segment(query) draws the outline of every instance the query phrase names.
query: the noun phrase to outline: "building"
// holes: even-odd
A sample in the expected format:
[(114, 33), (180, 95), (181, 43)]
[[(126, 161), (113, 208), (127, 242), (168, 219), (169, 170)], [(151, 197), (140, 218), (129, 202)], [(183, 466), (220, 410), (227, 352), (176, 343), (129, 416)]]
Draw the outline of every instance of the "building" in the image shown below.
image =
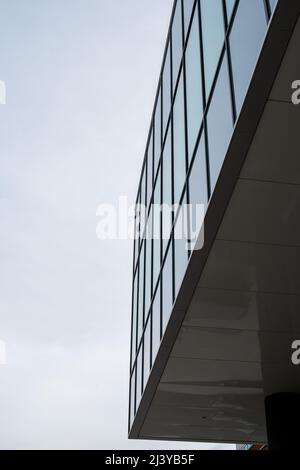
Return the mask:
[[(282, 442), (285, 436), (292, 445), (299, 433), (293, 422), (300, 416), (296, 406), (300, 387), (300, 369), (291, 360), (293, 342), (300, 338), (300, 160), (299, 156), (300, 96), (300, 0), (175, 0), (173, 9), (136, 202), (147, 205), (147, 217), (137, 217), (133, 267), (129, 426), (129, 438), (235, 443)], [(191, 231), (189, 214), (179, 207), (180, 218), (172, 216), (172, 228), (169, 232), (164, 215), (158, 217), (153, 204), (204, 204), (205, 222), (199, 231), (199, 240), (204, 235), (203, 249), (187, 249)], [(183, 220), (187, 240), (175, 238), (176, 223)]]

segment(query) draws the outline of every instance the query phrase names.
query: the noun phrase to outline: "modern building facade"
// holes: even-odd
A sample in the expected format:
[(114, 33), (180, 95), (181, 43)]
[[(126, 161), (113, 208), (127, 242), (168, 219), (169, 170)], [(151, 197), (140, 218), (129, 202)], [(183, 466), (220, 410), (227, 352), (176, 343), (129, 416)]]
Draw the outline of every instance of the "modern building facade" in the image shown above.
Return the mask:
[[(244, 443), (267, 442), (265, 398), (280, 392), (300, 393), (300, 370), (291, 363), (291, 343), (300, 337), (300, 170), (299, 143), (300, 107), (291, 100), (300, 76), (300, 1), (295, 0), (175, 0), (173, 8), (136, 201), (147, 207), (145, 217), (136, 217), (136, 238), (134, 243), (130, 377), (129, 438)], [(202, 250), (192, 249), (187, 243), (193, 230), (191, 218), (182, 208), (185, 204), (204, 204), (205, 218), (198, 237), (205, 236)], [(156, 204), (178, 204), (178, 209), (169, 219), (155, 209)], [(179, 223), (184, 225), (186, 239), (175, 237), (176, 227)]]

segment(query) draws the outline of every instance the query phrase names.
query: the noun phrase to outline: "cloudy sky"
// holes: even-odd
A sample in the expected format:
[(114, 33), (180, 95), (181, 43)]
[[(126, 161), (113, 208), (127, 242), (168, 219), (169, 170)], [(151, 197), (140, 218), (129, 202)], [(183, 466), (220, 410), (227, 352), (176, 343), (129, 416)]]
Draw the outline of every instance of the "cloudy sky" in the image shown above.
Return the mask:
[(101, 203), (117, 203), (119, 195), (127, 195), (130, 201), (134, 200), (173, 0), (0, 0), (0, 79), (6, 82), (8, 104), (0, 106), (0, 339), (6, 343), (7, 366), (0, 366), (0, 449), (35, 448), (126, 448), (193, 447), (193, 445), (127, 441), (127, 422), (132, 245), (130, 241), (100, 242), (96, 237), (96, 208)]

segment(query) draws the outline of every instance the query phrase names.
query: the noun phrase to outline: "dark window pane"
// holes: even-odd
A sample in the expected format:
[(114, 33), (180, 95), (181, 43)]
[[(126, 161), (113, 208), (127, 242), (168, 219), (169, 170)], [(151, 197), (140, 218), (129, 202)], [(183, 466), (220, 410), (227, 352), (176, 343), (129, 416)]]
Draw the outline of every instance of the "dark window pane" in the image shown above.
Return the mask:
[(189, 158), (191, 158), (194, 148), (196, 140), (200, 127), (203, 115), (202, 85), (201, 72), (200, 53), (199, 30), (198, 15), (194, 15), (186, 52), (186, 78), (187, 96), (188, 140)]
[(152, 177), (153, 173), (153, 132), (151, 129), (151, 132), (148, 149), (147, 156), (147, 198), (146, 202), (148, 206), (149, 205), (151, 196), (152, 195), (153, 185)]
[(162, 187), (163, 191), (163, 205), (162, 209), (163, 223), (163, 257), (165, 250), (169, 238), (172, 225), (172, 177), (171, 144), (171, 127), (169, 126), (164, 148), (163, 153), (163, 162), (162, 160), (163, 168), (163, 183)]
[(136, 339), (137, 313), (137, 309), (138, 291), (137, 286), (138, 274), (137, 272), (134, 279), (133, 288), (133, 305), (132, 326), (132, 338), (131, 349), (132, 365), (134, 361), (136, 353)]
[(182, 23), (181, 4), (181, 0), (178, 0), (177, 3), (173, 21), (172, 28), (172, 52), (173, 74), (173, 80), (174, 88), (176, 83), (183, 51), (182, 40)]
[(135, 385), (136, 373), (136, 369), (134, 369), (131, 379), (130, 396), (130, 426), (132, 425), (135, 415)]
[(179, 203), (180, 198), (183, 188), (186, 176), (186, 169), (185, 146), (185, 134), (184, 111), (184, 100), (183, 87), (182, 72), (179, 83), (176, 95), (173, 112), (174, 134), (174, 202)]
[(266, 19), (263, 0), (241, 0), (237, 12), (234, 22), (232, 31), (230, 35), (230, 41), (232, 61), (237, 112), (241, 109), (259, 53), (266, 31)]
[(184, 12), (184, 18), (185, 36), (187, 33), (191, 17), (191, 15), (194, 3), (195, 3), (195, 0), (183, 0)]
[[(188, 236), (187, 221), (187, 215), (186, 206), (184, 203), (179, 210), (178, 216), (175, 227), (174, 236), (175, 258), (175, 264), (174, 268), (175, 278), (175, 299), (177, 295), (185, 273), (186, 271), (188, 259), (188, 249), (187, 240)], [(185, 197), (184, 202), (186, 203)]]
[(156, 107), (155, 116), (155, 125), (154, 130), (155, 128), (154, 149), (154, 180), (155, 178), (157, 169), (160, 157), (161, 149), (161, 92), (160, 90), (159, 94)]
[(170, 46), (168, 46), (168, 49), (164, 66), (163, 77), (163, 137), (165, 132), (170, 112), (171, 104), (171, 78), (170, 73), (171, 69), (170, 56)]
[(172, 246), (172, 242), (169, 247), (165, 263), (163, 268), (162, 281), (162, 312), (163, 328), (163, 332), (164, 332), (170, 317), (172, 311), (173, 299), (173, 267)]
[(236, 0), (226, 0), (227, 15), (228, 21), (229, 23), (235, 4)]
[(160, 166), (154, 192), (153, 209), (153, 289), (155, 287), (160, 269), (161, 263), (161, 206), (160, 208), (161, 200), (161, 166)]
[(205, 66), (206, 92), (208, 97), (210, 91), (213, 79), (214, 78), (218, 62), (221, 54), (221, 50), (224, 42), (224, 24), (223, 13), (222, 0), (201, 0), (202, 27), (203, 35), (204, 59)]
[(161, 307), (160, 298), (161, 292), (160, 285), (159, 285), (157, 290), (155, 296), (152, 307), (152, 366), (154, 362), (160, 345), (161, 337)]
[(144, 375), (144, 381), (143, 379), (144, 386), (143, 388), (145, 389), (149, 375), (150, 371), (150, 348), (151, 334), (150, 336), (151, 330), (151, 319), (149, 318), (145, 329), (144, 340), (144, 369), (143, 367)]
[(232, 117), (231, 100), (229, 82), (227, 62), (226, 58), (224, 58), (219, 74), (216, 86), (210, 106), (207, 119), (208, 127), (209, 153), (209, 157), (211, 184), (211, 190), (213, 191), (221, 169), (232, 133), (233, 129)]
[(139, 405), (142, 394), (142, 346), (139, 351), (137, 359), (137, 363), (136, 368), (137, 366), (136, 377), (136, 410), (137, 410)]
[[(190, 212), (189, 211), (190, 216), (189, 220), (190, 226), (190, 231), (189, 231), (191, 242), (195, 244), (201, 228), (202, 226), (204, 212), (207, 206), (208, 198), (206, 164), (205, 152), (204, 137), (202, 135), (196, 154), (189, 178)], [(201, 239), (199, 247), (197, 244), (197, 249), (201, 248), (203, 244), (203, 239)]]
[(143, 244), (140, 255), (139, 264), (139, 291), (138, 312), (138, 345), (141, 338), (143, 330), (144, 316), (143, 317), (144, 309), (144, 251), (145, 243), (143, 243)]

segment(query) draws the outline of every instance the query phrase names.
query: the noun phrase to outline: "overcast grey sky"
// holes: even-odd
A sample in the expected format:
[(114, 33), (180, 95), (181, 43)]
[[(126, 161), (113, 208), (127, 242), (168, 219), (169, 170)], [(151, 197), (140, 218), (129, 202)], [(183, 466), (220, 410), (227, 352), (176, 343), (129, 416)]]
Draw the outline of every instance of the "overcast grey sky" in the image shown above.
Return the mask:
[(8, 104), (0, 106), (1, 129), (0, 134), (0, 338), (7, 343), (7, 366), (0, 366), (0, 449), (31, 448), (186, 448), (187, 444), (127, 441), (128, 378), (132, 245), (131, 241), (101, 242), (96, 238), (96, 208), (102, 202), (115, 203), (120, 195), (126, 195), (134, 201), (173, 0), (0, 0), (0, 79), (6, 82)]

